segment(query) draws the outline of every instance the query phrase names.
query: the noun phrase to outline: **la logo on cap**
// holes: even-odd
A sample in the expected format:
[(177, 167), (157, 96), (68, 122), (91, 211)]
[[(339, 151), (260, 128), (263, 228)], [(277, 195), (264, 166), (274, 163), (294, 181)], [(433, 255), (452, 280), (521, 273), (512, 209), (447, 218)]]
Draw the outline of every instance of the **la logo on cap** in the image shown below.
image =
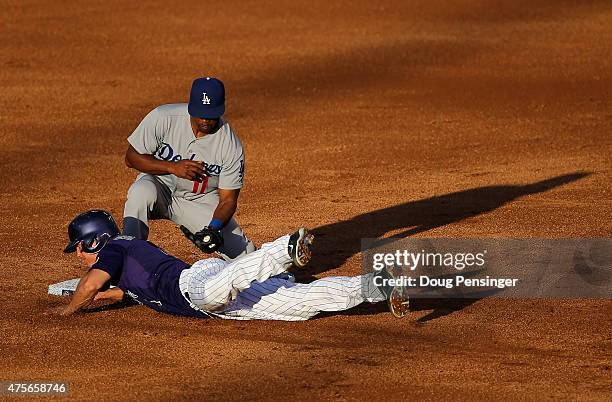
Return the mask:
[(193, 80), (188, 106), (188, 111), (189, 115), (198, 118), (203, 118), (216, 119), (222, 116), (225, 111), (225, 90), (223, 82), (218, 79), (210, 77), (203, 77)]

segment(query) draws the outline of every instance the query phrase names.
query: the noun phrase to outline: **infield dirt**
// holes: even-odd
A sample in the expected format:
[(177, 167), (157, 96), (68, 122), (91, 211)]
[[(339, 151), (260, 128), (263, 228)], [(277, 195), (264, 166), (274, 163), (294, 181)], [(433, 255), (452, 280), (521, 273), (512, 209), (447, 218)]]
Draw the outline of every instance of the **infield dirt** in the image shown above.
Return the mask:
[[(612, 399), (612, 302), (608, 300), (484, 300), (448, 303), (414, 302), (409, 318), (396, 320), (381, 306), (370, 306), (301, 323), (200, 320), (162, 315), (138, 306), (60, 318), (42, 314), (62, 300), (46, 295), (47, 285), (82, 273), (74, 256), (63, 255), (67, 221), (89, 208), (106, 208), (120, 219), (127, 190), (137, 173), (122, 164), (128, 136), (148, 111), (161, 104), (186, 101), (192, 79), (205, 74), (223, 78), (227, 89), (227, 118), (246, 146), (246, 179), (236, 219), (258, 245), (305, 224), (317, 235), (316, 257), (303, 277), (359, 274), (360, 238), (384, 236), (459, 237), (610, 237), (612, 126), (612, 6), (609, 1), (359, 1), (183, 2), (80, 2), (3, 1), (0, 50), (0, 144), (2, 152), (0, 322), (0, 380), (63, 380), (71, 383), (71, 396), (81, 400), (418, 399), (435, 400)], [(154, 222), (151, 240), (190, 263), (202, 257), (170, 222)]]

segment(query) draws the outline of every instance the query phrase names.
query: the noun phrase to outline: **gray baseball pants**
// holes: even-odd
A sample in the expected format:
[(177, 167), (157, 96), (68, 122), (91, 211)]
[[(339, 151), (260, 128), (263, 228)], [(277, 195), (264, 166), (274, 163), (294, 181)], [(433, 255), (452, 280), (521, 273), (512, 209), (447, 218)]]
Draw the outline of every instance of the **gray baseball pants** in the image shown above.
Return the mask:
[[(211, 196), (204, 201), (193, 201), (173, 195), (172, 191), (164, 182), (153, 175), (143, 174), (130, 186), (123, 216), (124, 229), (123, 234), (146, 240), (149, 233), (149, 220), (162, 219), (168, 219), (179, 225), (183, 225), (191, 231), (195, 233), (210, 223), (214, 212), (218, 204), (218, 197)], [(232, 218), (222, 230), (224, 243), (218, 252), (225, 258), (229, 260), (253, 251), (257, 248), (244, 234), (237, 222)]]

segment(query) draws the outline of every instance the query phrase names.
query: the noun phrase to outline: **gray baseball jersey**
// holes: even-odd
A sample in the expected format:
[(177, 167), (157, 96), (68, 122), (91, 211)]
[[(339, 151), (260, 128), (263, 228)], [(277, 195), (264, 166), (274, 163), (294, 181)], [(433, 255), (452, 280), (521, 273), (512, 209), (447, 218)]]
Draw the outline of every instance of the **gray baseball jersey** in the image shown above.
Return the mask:
[(174, 195), (193, 201), (204, 200), (208, 194), (218, 192), (218, 189), (239, 189), (243, 186), (244, 170), (244, 157), (242, 145), (238, 137), (232, 130), (228, 122), (221, 118), (220, 127), (215, 133), (209, 134), (201, 138), (196, 138), (192, 130), (186, 103), (162, 105), (152, 110), (142, 121), (127, 140), (136, 151), (142, 154), (151, 154), (161, 160), (176, 162), (183, 159), (189, 159), (203, 162), (207, 176), (201, 181), (192, 181), (171, 175), (164, 175), (158, 176), (167, 186), (173, 190)]
[[(171, 174), (157, 175), (141, 173), (130, 187), (124, 210), (124, 234), (147, 240), (150, 219), (169, 219), (193, 232), (197, 232), (210, 223), (219, 201), (219, 189), (239, 189), (243, 186), (244, 168), (244, 156), (241, 142), (224, 119), (220, 119), (220, 126), (217, 131), (197, 139), (192, 131), (187, 103), (162, 105), (151, 111), (129, 137), (128, 141), (135, 150), (142, 154), (149, 154), (161, 160), (176, 162), (183, 159), (203, 161), (206, 175), (201, 182), (179, 178)], [(244, 234), (236, 221), (232, 217), (222, 229), (225, 244), (217, 251), (226, 258), (230, 259), (255, 250), (255, 246)]]

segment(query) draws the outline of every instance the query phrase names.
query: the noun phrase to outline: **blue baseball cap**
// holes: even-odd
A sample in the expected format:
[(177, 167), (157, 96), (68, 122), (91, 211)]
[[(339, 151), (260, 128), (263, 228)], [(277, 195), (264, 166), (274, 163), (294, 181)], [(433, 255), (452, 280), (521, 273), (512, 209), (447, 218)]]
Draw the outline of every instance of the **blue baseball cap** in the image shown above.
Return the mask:
[(188, 107), (188, 112), (191, 116), (201, 118), (217, 119), (223, 115), (225, 111), (225, 91), (223, 82), (218, 79), (211, 77), (203, 77), (193, 80), (191, 91)]

